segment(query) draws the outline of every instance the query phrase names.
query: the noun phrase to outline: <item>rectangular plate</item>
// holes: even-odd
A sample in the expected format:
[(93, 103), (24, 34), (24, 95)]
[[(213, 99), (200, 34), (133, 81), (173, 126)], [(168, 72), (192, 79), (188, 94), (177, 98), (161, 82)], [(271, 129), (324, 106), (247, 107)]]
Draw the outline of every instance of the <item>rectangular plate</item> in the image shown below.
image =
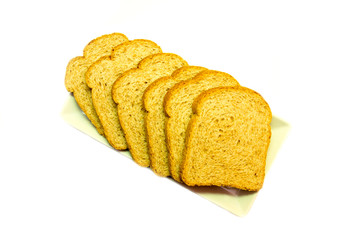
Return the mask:
[[(258, 193), (259, 192), (250, 192), (237, 189), (212, 186), (213, 187), (190, 187), (170, 179), (175, 183), (179, 184), (184, 187), (206, 199), (221, 207), (238, 216), (244, 216), (248, 213), (252, 206)], [(61, 113), (62, 118), (69, 124), (77, 129), (111, 148), (111, 147), (105, 138), (99, 134), (96, 129), (81, 110), (75, 100), (71, 95), (66, 102)], [(273, 116), (271, 124), (272, 134), (267, 156), (265, 173), (268, 172), (274, 160), (276, 155), (285, 139), (290, 129), (290, 125), (277, 117)], [(121, 154), (131, 158), (129, 151), (117, 151)]]

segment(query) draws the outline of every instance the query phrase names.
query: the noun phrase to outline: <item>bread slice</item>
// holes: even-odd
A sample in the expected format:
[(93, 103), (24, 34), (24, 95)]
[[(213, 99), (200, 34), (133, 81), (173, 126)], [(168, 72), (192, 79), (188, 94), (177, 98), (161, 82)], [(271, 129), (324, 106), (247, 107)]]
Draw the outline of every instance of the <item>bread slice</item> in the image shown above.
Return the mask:
[(130, 69), (136, 67), (141, 60), (150, 55), (162, 52), (161, 48), (155, 43), (149, 40), (139, 39), (125, 42), (119, 45), (114, 48), (110, 57), (103, 57), (90, 66), (86, 74), (86, 79), (87, 85), (92, 89), (92, 99), (94, 107), (104, 129), (105, 136), (108, 141), (115, 149), (122, 150), (127, 149), (127, 143), (122, 128), (121, 128), (117, 112), (117, 107), (112, 97), (112, 88), (113, 84), (121, 74)]
[(188, 65), (187, 62), (177, 55), (169, 53), (158, 53), (147, 57), (140, 62), (137, 68), (129, 70), (121, 75), (113, 85), (112, 93), (113, 99), (117, 105), (120, 123), (125, 135), (128, 146), (133, 159), (138, 165), (148, 167), (150, 163), (149, 158), (144, 119), (145, 115), (142, 99), (145, 89), (158, 78), (170, 75), (177, 69), (186, 65)]
[(259, 94), (252, 90), (244, 87), (221, 87), (208, 90), (197, 97), (192, 106), (194, 114), (189, 124), (186, 136), (186, 146), (185, 155), (182, 167), (182, 180), (188, 185), (208, 186), (211, 185), (232, 187), (244, 190), (255, 191), (261, 189), (264, 181), (266, 160), (267, 152), (271, 136), (271, 129), (270, 124), (272, 117), (271, 111), (267, 103)]
[(174, 71), (172, 75), (158, 79), (147, 87), (143, 96), (143, 101), (146, 112), (145, 119), (145, 125), (147, 133), (147, 137), (150, 159), (150, 167), (158, 176), (169, 176), (170, 174), (168, 163), (168, 153), (166, 145), (165, 132), (165, 113), (163, 107), (163, 103), (164, 97), (168, 90), (175, 85), (175, 84), (193, 77), (207, 68), (195, 66), (185, 66)]
[(96, 128), (98, 132), (102, 135), (104, 134), (103, 128), (95, 110), (93, 104), (91, 94), (91, 89), (87, 85), (85, 79), (85, 74), (91, 64), (100, 58), (104, 56), (109, 56), (113, 48), (114, 47), (124, 42), (128, 41), (128, 39), (124, 34), (118, 33), (113, 33), (98, 37), (87, 44), (83, 51), (83, 56), (79, 56), (72, 59), (69, 62), (66, 69), (65, 82), (66, 89), (73, 94), (76, 101), (79, 106), (92, 123)]
[(169, 153), (169, 164), (171, 176), (177, 181), (181, 182), (180, 173), (180, 168), (183, 158), (183, 154), (185, 147), (185, 133), (192, 114), (191, 106), (194, 100), (200, 93), (209, 89), (221, 86), (239, 86), (237, 80), (227, 73), (211, 70), (205, 70), (189, 80), (181, 82), (177, 84), (166, 93), (164, 100), (164, 110), (168, 117), (166, 125), (166, 136), (167, 146)]

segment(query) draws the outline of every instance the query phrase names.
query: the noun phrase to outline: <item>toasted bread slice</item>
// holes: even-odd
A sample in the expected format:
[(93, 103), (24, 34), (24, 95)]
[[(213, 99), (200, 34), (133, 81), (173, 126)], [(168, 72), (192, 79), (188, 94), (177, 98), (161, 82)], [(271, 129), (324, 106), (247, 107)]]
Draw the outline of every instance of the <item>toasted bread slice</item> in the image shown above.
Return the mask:
[(171, 176), (177, 181), (181, 182), (180, 173), (180, 168), (185, 147), (185, 133), (192, 114), (191, 106), (194, 100), (200, 93), (209, 89), (221, 86), (239, 86), (237, 80), (227, 73), (211, 70), (204, 70), (193, 78), (189, 80), (184, 81), (177, 84), (166, 93), (164, 100), (164, 110), (168, 117), (166, 125), (166, 136), (167, 146), (169, 153), (169, 164)]
[(163, 104), (164, 97), (168, 90), (175, 85), (175, 84), (193, 77), (207, 68), (195, 66), (185, 66), (178, 69), (170, 76), (164, 77), (157, 80), (148, 86), (145, 91), (143, 97), (143, 101), (146, 112), (145, 118), (145, 122), (150, 159), (150, 167), (157, 175), (166, 177), (170, 175), (168, 164), (168, 153), (166, 145), (165, 132), (165, 113), (163, 108)]
[(208, 90), (197, 97), (192, 106), (194, 114), (189, 124), (186, 135), (186, 146), (185, 155), (182, 167), (182, 180), (188, 185), (208, 186), (211, 185), (232, 187), (244, 190), (255, 191), (261, 189), (264, 181), (266, 160), (267, 152), (271, 136), (271, 129), (270, 124), (272, 117), (271, 111), (267, 103), (259, 94), (252, 90), (244, 87), (221, 87)]
[(122, 150), (127, 149), (127, 143), (122, 128), (121, 128), (117, 112), (117, 107), (112, 97), (112, 88), (113, 84), (121, 74), (130, 69), (136, 67), (141, 60), (150, 55), (162, 52), (160, 47), (152, 41), (141, 39), (136, 40), (128, 41), (119, 45), (114, 48), (110, 57), (103, 57), (90, 66), (86, 74), (86, 79), (87, 85), (92, 89), (92, 99), (94, 107), (104, 129), (105, 136), (108, 141), (115, 149)]
[(117, 105), (120, 123), (125, 135), (128, 146), (133, 159), (138, 165), (148, 167), (150, 163), (146, 138), (146, 133), (144, 120), (145, 114), (142, 99), (145, 89), (158, 78), (170, 75), (177, 69), (186, 65), (188, 65), (187, 62), (177, 55), (169, 53), (159, 53), (147, 57), (138, 64), (138, 67), (127, 71), (120, 76), (113, 85), (112, 93), (113, 99)]
[(91, 95), (91, 89), (87, 85), (85, 79), (85, 74), (91, 64), (100, 58), (106, 56), (110, 56), (113, 48), (118, 45), (124, 42), (128, 41), (128, 39), (124, 34), (118, 33), (113, 33), (98, 37), (87, 44), (83, 51), (83, 56), (76, 57), (70, 60), (68, 64), (66, 69), (65, 82), (66, 89), (73, 94), (76, 101), (79, 106), (95, 127), (100, 134), (103, 135), (104, 131), (100, 121), (94, 108)]

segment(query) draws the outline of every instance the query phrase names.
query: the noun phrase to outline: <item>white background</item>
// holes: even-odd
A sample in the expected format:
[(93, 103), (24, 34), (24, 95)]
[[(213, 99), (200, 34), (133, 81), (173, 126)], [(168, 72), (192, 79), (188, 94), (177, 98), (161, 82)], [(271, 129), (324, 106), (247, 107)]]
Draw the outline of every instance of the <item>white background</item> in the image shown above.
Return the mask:
[[(359, 239), (359, 217), (360, 119), (359, 115), (360, 45), (360, 7), (358, 1), (226, 1), (183, 0), (179, 1), (154, 0), (82, 1), (36, 1), (3, 1), (0, 5), (1, 42), (0, 47), (1, 70), (0, 101), (0, 239), (136, 239), (304, 239)], [(92, 39), (111, 32), (122, 32), (131, 39), (142, 38), (151, 39), (160, 45), (164, 52), (176, 52), (191, 64), (228, 72), (244, 86), (252, 88), (261, 93), (270, 105), (274, 114), (289, 123), (292, 129), (266, 178), (265, 183), (248, 215), (242, 218), (237, 217), (178, 185), (156, 175), (66, 124), (59, 116), (68, 94), (64, 86), (65, 67), (71, 58), (82, 54), (83, 47)]]

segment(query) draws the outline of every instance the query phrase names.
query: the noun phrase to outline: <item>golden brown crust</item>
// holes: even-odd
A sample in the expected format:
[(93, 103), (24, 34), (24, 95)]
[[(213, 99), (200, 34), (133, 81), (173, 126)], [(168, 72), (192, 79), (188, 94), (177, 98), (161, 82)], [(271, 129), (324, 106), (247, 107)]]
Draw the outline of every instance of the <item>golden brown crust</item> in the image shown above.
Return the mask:
[(173, 72), (171, 76), (176, 79), (178, 79), (181, 81), (187, 80), (194, 77), (193, 74), (194, 73), (196, 73), (196, 75), (201, 72), (205, 70), (207, 70), (207, 68), (201, 66), (197, 66), (189, 65), (190, 66), (185, 66), (178, 69)]
[(155, 68), (157, 67), (157, 63), (161, 63), (161, 60), (164, 58), (170, 59), (173, 58), (175, 59), (180, 58), (184, 64), (184, 65), (188, 65), (187, 62), (180, 57), (176, 54), (172, 53), (156, 53), (158, 54), (154, 54), (145, 58), (141, 61), (139, 62), (138, 67), (140, 69), (142, 69), (150, 67)]
[(150, 47), (159, 49), (159, 53), (161, 53), (161, 47), (154, 42), (150, 40), (144, 39), (133, 39), (135, 40), (128, 41), (123, 43), (119, 45), (114, 47), (112, 50), (111, 56), (110, 56), (112, 60), (116, 59), (120, 54), (124, 54), (124, 53), (128, 47), (135, 44), (139, 44)]
[(191, 79), (184, 81), (178, 83), (168, 91), (164, 98), (164, 108), (166, 115), (170, 117), (172, 113), (171, 114), (172, 111), (170, 107), (170, 105), (177, 93), (186, 86), (187, 86), (200, 81), (208, 76), (212, 76), (211, 75), (215, 78), (218, 76), (226, 76), (230, 79), (234, 79), (236, 81), (230, 74), (224, 72), (213, 70), (206, 70), (201, 72), (197, 75)]
[[(114, 32), (116, 33), (107, 34), (100, 36), (92, 40), (84, 47), (83, 52), (83, 56), (87, 58), (88, 57), (90, 57), (91, 53), (92, 50), (104, 40), (114, 38), (114, 37), (119, 39), (119, 44), (120, 44), (129, 40), (128, 39), (124, 34)], [(106, 55), (110, 55), (113, 47), (109, 48), (111, 49), (108, 49), (109, 54)], [(97, 57), (95, 56), (96, 57), (95, 62), (98, 58), (98, 55)], [(114, 47), (117, 45), (118, 45), (117, 43)]]
[(84, 57), (86, 54), (86, 52), (93, 44), (97, 44), (97, 42), (102, 39), (103, 39), (116, 35), (116, 36), (120, 36), (126, 39), (128, 38), (123, 34), (121, 33), (113, 32), (115, 33), (105, 34), (100, 36), (95, 38), (96, 39), (93, 39), (84, 47), (83, 52)]
[[(202, 106), (200, 105), (202, 104), (211, 96), (216, 93), (226, 91), (230, 92), (235, 91), (235, 92), (239, 90), (240, 89), (243, 91), (259, 95), (259, 97), (264, 98), (259, 93), (251, 89), (241, 86), (237, 86), (233, 87), (231, 86), (228, 86), (224, 87), (218, 87), (210, 89), (201, 93), (194, 101), (192, 105), (192, 108), (193, 114), (198, 114)], [(270, 113), (270, 118), (271, 120), (272, 116), (271, 110), (267, 102), (263, 98), (264, 103), (267, 107)]]

